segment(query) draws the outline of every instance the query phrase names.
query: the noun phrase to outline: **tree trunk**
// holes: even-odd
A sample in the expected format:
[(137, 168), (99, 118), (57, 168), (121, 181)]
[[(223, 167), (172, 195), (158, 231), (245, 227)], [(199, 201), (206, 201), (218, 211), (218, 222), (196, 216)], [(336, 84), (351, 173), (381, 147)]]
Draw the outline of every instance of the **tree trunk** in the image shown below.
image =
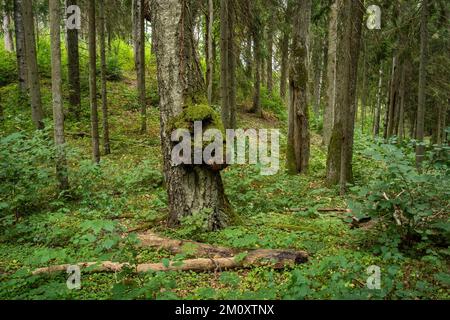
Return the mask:
[(88, 47), (89, 53), (89, 88), (90, 96), (91, 118), (92, 151), (93, 160), (96, 164), (100, 162), (99, 130), (98, 112), (97, 99), (97, 95), (96, 56), (96, 32), (95, 7), (96, 5), (95, 0), (90, 0), (88, 3), (88, 33), (89, 43)]
[[(81, 90), (80, 77), (79, 54), (79, 46), (78, 31), (75, 27), (74, 29), (67, 29), (67, 44), (68, 66), (68, 73), (69, 95), (69, 109), (70, 113), (74, 115), (76, 120), (79, 121), (80, 119), (81, 107)], [(72, 5), (77, 5), (77, 0), (66, 0), (66, 6), (68, 7)], [(68, 12), (68, 16), (70, 15)]]
[(62, 94), (62, 79), (61, 75), (62, 71), (61, 64), (60, 15), (60, 4), (59, 0), (49, 0), (50, 27), (51, 47), (52, 91), (54, 130), (54, 137), (56, 148), (56, 172), (59, 183), (59, 187), (61, 191), (67, 190), (69, 186), (67, 168), (67, 164), (64, 146), (65, 142), (64, 131), (64, 118)]
[[(267, 35), (267, 50), (268, 54), (267, 59), (267, 66), (266, 64), (267, 72), (266, 70), (267, 76), (267, 88), (269, 95), (273, 95), (273, 39), (274, 35), (273, 24), (270, 22), (268, 26)], [(270, 21), (273, 21), (273, 12), (271, 15)], [(273, 7), (269, 9), (273, 10)]]
[(291, 51), (292, 55), (290, 65), (290, 81), (289, 116), (288, 142), (287, 157), (287, 166), (290, 173), (306, 173), (309, 165), (310, 145), (308, 106), (307, 90), (308, 84), (308, 59), (309, 37), (309, 27), (311, 15), (311, 0), (302, 0), (297, 5), (297, 11), (299, 14), (295, 16), (293, 30), (293, 42)]
[(187, 61), (186, 58), (195, 59), (192, 55), (179, 54), (192, 40), (191, 28), (185, 29), (186, 24), (179, 21), (186, 21), (186, 15), (189, 11), (189, 4), (182, 0), (155, 0), (152, 9), (154, 16), (154, 32), (156, 39), (156, 50), (160, 104), (161, 133), (162, 151), (164, 162), (164, 172), (169, 201), (169, 225), (174, 226), (178, 225), (183, 217), (189, 216), (195, 213), (207, 214), (208, 230), (215, 230), (223, 227), (231, 222), (230, 217), (231, 210), (227, 199), (225, 195), (220, 172), (216, 171), (205, 163), (198, 165), (186, 165), (172, 166), (171, 162), (172, 144), (171, 140), (172, 128), (171, 123), (174, 118), (182, 114), (184, 107), (197, 108), (195, 95), (199, 95), (198, 84), (191, 82), (192, 75), (190, 66), (194, 66), (196, 61)]
[(288, 72), (289, 50), (289, 35), (287, 31), (284, 31), (282, 40), (281, 45), (281, 56), (282, 54), (281, 63), (280, 84), (280, 95), (284, 102), (286, 99), (287, 86)]
[(19, 90), (24, 98), (27, 94), (27, 70), (26, 63), (25, 40), (25, 33), (23, 24), (22, 5), (22, 0), (14, 0), (14, 18), (15, 30), (16, 50), (17, 64), (18, 70), (18, 74)]
[(424, 125), (426, 102), (427, 63), (428, 39), (428, 0), (422, 0), (422, 4), (420, 36), (421, 39), (420, 50), (419, 84), (419, 86), (417, 116), (417, 127), (416, 132), (418, 143), (416, 147), (416, 162), (418, 170), (421, 171), (422, 163), (424, 159), (425, 151), (425, 146), (423, 145), (424, 139)]
[(145, 11), (144, 0), (134, 0), (137, 1), (137, 31), (136, 52), (137, 56), (136, 60), (137, 64), (137, 82), (139, 98), (139, 102), (141, 111), (141, 134), (145, 134), (147, 131), (147, 108), (146, 104), (145, 83)]
[(105, 34), (106, 24), (105, 13), (104, 0), (100, 0), (99, 7), (99, 29), (100, 45), (101, 67), (101, 78), (102, 112), (103, 138), (103, 142), (104, 154), (108, 156), (111, 152), (109, 133), (108, 110), (107, 88), (106, 69), (106, 38)]
[(36, 49), (36, 42), (34, 29), (33, 10), (32, 1), (22, 1), (22, 7), (23, 25), (25, 33), (26, 62), (28, 73), (27, 77), (28, 81), (30, 101), (32, 113), (32, 119), (37, 129), (44, 129), (43, 116), (43, 112), (42, 108), (40, 87)]
[(11, 23), (11, 19), (9, 13), (5, 13), (3, 17), (3, 22), (4, 42), (4, 46), (6, 51), (9, 52), (13, 52), (14, 50), (14, 44), (12, 32)]
[(380, 130), (381, 113), (382, 95), (383, 75), (383, 69), (381, 65), (379, 72), (379, 80), (377, 94), (377, 101), (375, 110), (374, 121), (374, 126), (373, 131), (374, 137), (375, 137), (379, 136)]
[(406, 69), (406, 65), (404, 64), (402, 68), (401, 80), (400, 87), (400, 104), (399, 117), (398, 136), (399, 142), (402, 142), (405, 136), (404, 122), (405, 116), (405, 92), (406, 90), (405, 85)]
[(363, 49), (363, 80), (361, 98), (361, 132), (364, 133), (365, 131), (366, 114), (367, 110), (368, 92), (368, 88), (369, 90), (367, 83), (368, 79), (367, 64), (367, 54), (366, 42), (364, 42)]
[(214, 0), (208, 0), (208, 9), (206, 17), (206, 28), (207, 26), (206, 39), (207, 46), (206, 55), (207, 67), (206, 74), (207, 92), (208, 104), (212, 106), (213, 84), (213, 77), (214, 79), (213, 70), (214, 63), (213, 56), (213, 37), (214, 15)]
[(327, 183), (330, 185), (340, 183), (341, 187), (341, 194), (345, 189), (346, 184), (352, 180), (352, 163), (353, 137), (356, 105), (355, 103), (357, 71), (357, 65), (351, 62), (358, 61), (360, 42), (363, 11), (361, 3), (338, 0), (337, 5), (338, 18), (337, 19), (337, 33), (336, 58), (339, 62), (336, 67), (336, 94), (335, 119), (328, 151), (327, 166)]
[(327, 102), (325, 105), (323, 119), (323, 144), (328, 147), (330, 142), (333, 125), (335, 121), (336, 88), (336, 62), (337, 28), (337, 0), (332, 3), (329, 20), (328, 41), (327, 75)]
[(236, 128), (236, 87), (235, 83), (236, 73), (236, 61), (234, 39), (234, 28), (233, 5), (234, 1), (222, 0), (221, 3), (221, 87), (222, 109), (222, 120), (226, 129)]

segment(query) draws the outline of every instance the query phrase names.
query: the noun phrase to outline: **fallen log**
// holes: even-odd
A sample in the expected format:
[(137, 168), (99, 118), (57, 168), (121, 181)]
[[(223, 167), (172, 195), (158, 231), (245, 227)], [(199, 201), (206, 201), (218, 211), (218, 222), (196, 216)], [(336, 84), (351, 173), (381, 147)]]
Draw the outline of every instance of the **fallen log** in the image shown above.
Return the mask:
[(225, 257), (229, 257), (233, 256), (239, 252), (230, 248), (214, 246), (193, 241), (185, 240), (178, 240), (162, 237), (151, 232), (144, 233), (138, 234), (138, 238), (140, 241), (140, 246), (153, 248), (158, 250), (163, 249), (175, 254), (181, 253), (185, 252), (188, 247), (190, 252), (191, 251), (193, 255), (197, 256), (201, 256), (211, 258)]
[[(349, 213), (353, 212), (349, 209), (339, 208), (320, 208), (315, 210), (315, 211), (320, 212), (344, 212)], [(287, 208), (286, 211), (289, 212), (305, 212), (311, 209), (312, 208)]]
[[(292, 266), (303, 263), (308, 262), (308, 256), (304, 251), (282, 250), (260, 249), (249, 252), (243, 259), (236, 256), (217, 258), (206, 258), (190, 259), (182, 261), (173, 261), (168, 264), (158, 263), (154, 263), (140, 264), (133, 267), (126, 263), (117, 263), (108, 261), (104, 262), (99, 262), (77, 263), (81, 270), (88, 268), (87, 272), (120, 272), (126, 267), (131, 268), (138, 273), (153, 271), (193, 271), (197, 272), (220, 271), (241, 268), (247, 268), (261, 266), (270, 266), (275, 269), (280, 269), (288, 266)], [(48, 274), (60, 272), (65, 272), (71, 265), (65, 264), (36, 269), (32, 273), (33, 275)]]

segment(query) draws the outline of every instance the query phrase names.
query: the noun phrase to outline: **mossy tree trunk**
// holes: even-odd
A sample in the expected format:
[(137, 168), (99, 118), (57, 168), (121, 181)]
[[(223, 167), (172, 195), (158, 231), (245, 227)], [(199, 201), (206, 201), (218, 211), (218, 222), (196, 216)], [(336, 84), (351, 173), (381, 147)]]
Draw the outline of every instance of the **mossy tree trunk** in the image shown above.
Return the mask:
[(108, 109), (107, 86), (106, 71), (106, 29), (105, 6), (105, 0), (100, 0), (99, 5), (99, 24), (98, 28), (99, 30), (101, 69), (101, 85), (102, 107), (102, 115), (103, 137), (103, 149), (105, 155), (109, 155), (111, 152), (109, 132)]
[(346, 184), (351, 181), (353, 176), (352, 171), (353, 137), (355, 121), (356, 103), (355, 103), (357, 71), (357, 64), (352, 61), (358, 61), (359, 57), (360, 41), (364, 8), (360, 2), (354, 2), (339, 0), (337, 2), (337, 27), (336, 58), (339, 62), (336, 66), (336, 86), (335, 90), (336, 98), (334, 126), (332, 132), (328, 151), (327, 164), (327, 184), (332, 185), (340, 183), (341, 187), (341, 194), (345, 191)]
[(310, 147), (309, 119), (308, 114), (308, 100), (307, 96), (308, 88), (308, 58), (309, 36), (309, 27), (311, 15), (311, 0), (302, 0), (297, 3), (297, 11), (299, 14), (295, 16), (293, 30), (293, 36), (292, 53), (290, 65), (289, 94), (289, 116), (288, 137), (287, 166), (290, 173), (306, 173), (309, 165)]
[(230, 209), (225, 193), (220, 171), (216, 171), (206, 164), (196, 165), (186, 165), (172, 166), (171, 155), (173, 144), (171, 140), (173, 118), (181, 115), (185, 107), (190, 104), (190, 108), (196, 108), (195, 101), (200, 99), (199, 92), (203, 93), (203, 100), (206, 100), (205, 93), (199, 90), (198, 83), (191, 83), (192, 73), (190, 73), (196, 65), (196, 61), (189, 61), (185, 59), (194, 59), (193, 54), (180, 54), (192, 40), (192, 26), (186, 29), (186, 24), (179, 21), (186, 21), (186, 15), (189, 11), (189, 2), (182, 0), (155, 0), (152, 7), (153, 15), (152, 19), (155, 28), (158, 83), (160, 98), (161, 137), (164, 165), (164, 172), (169, 201), (169, 215), (168, 219), (169, 225), (174, 226), (178, 225), (182, 218), (200, 212), (208, 215), (208, 229), (215, 230), (226, 226), (230, 221)]

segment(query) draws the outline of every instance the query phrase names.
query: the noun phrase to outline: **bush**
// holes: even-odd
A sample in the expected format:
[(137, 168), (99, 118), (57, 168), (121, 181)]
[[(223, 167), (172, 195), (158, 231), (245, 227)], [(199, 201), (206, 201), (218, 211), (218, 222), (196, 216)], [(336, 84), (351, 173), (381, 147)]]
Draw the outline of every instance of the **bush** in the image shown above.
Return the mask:
[[(450, 191), (449, 160), (443, 161), (442, 153), (449, 153), (450, 147), (442, 147), (427, 154), (429, 160), (424, 163), (424, 172), (420, 175), (415, 166), (415, 156), (412, 148), (404, 150), (395, 145), (382, 143), (378, 145), (373, 145), (364, 152), (365, 156), (377, 162), (378, 166), (367, 185), (353, 188), (356, 200), (349, 203), (354, 213), (359, 217), (368, 215), (377, 219), (386, 226), (387, 233), (391, 235), (390, 239), (400, 238), (399, 244), (413, 244), (421, 241), (438, 243), (448, 245), (450, 226), (448, 219), (448, 209), (450, 205)], [(435, 161), (436, 152), (440, 154), (439, 161)]]
[(24, 134), (19, 132), (0, 139), (0, 208), (2, 212), (10, 213), (14, 213), (17, 217), (29, 210), (42, 205), (44, 197), (48, 192), (43, 191), (54, 186), (55, 182), (53, 171), (53, 163), (52, 158), (54, 153), (52, 140), (46, 138), (47, 132), (36, 131), (32, 137), (28, 137)]
[(5, 86), (11, 83), (15, 82), (17, 76), (16, 65), (16, 58), (14, 53), (7, 52), (5, 51), (3, 46), (0, 46), (0, 56), (2, 57), (0, 60), (0, 87)]

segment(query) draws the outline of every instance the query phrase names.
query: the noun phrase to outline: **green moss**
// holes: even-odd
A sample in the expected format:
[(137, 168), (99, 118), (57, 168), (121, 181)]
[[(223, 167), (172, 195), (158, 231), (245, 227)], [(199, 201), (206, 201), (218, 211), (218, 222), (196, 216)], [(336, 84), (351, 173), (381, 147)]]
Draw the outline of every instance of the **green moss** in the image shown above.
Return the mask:
[(194, 126), (194, 122), (202, 121), (203, 129), (205, 131), (209, 129), (217, 129), (221, 131), (224, 136), (225, 134), (225, 130), (221, 118), (213, 108), (206, 104), (196, 104), (187, 106), (180, 115), (172, 119), (171, 124), (171, 130), (182, 129), (187, 129), (193, 132)]

